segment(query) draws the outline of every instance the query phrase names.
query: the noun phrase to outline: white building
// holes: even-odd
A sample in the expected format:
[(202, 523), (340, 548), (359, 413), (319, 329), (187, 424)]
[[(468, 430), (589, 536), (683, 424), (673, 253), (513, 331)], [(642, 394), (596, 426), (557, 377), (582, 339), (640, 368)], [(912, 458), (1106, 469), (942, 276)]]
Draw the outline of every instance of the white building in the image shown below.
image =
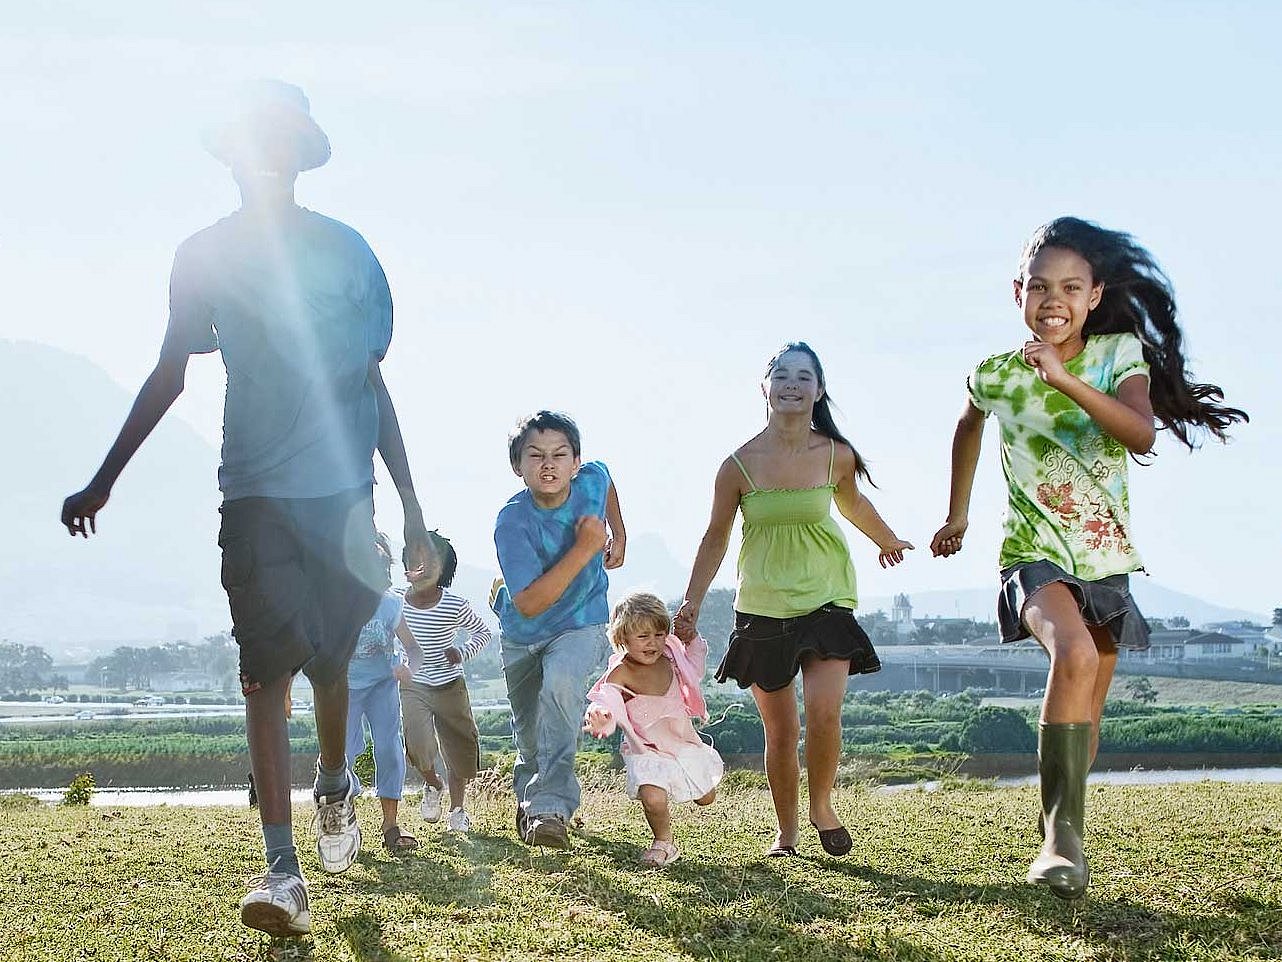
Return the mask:
[(1151, 632), (1149, 649), (1142, 651), (1121, 650), (1120, 656), (1128, 660), (1148, 663), (1167, 662), (1206, 661), (1241, 658), (1246, 656), (1246, 642), (1230, 635), (1193, 629), (1167, 630)]

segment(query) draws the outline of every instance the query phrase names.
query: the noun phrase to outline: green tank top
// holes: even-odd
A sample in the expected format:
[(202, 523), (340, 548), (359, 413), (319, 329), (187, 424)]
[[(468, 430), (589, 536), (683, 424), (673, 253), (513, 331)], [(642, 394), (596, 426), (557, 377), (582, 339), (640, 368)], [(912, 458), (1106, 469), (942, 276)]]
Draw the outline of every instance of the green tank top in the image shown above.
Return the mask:
[(847, 543), (830, 510), (837, 485), (833, 481), (836, 443), (832, 442), (828, 483), (808, 489), (758, 489), (737, 455), (731, 455), (751, 488), (739, 500), (743, 516), (742, 541), (738, 562), (738, 586), (734, 606), (737, 611), (777, 618), (798, 617), (829, 603), (853, 609), (857, 604), (856, 579)]

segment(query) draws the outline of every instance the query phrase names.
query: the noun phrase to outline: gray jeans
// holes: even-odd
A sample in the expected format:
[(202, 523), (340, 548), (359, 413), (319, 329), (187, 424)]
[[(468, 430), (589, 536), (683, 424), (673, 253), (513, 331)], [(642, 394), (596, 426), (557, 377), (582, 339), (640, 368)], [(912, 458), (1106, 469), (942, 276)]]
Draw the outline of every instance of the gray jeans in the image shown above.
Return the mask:
[(546, 640), (522, 646), (501, 638), (501, 654), (511, 710), (516, 752), (513, 786), (519, 804), (529, 816), (555, 814), (569, 820), (579, 806), (581, 793), (573, 765), (589, 687), (604, 666), (608, 649), (604, 625), (593, 625), (565, 632)]

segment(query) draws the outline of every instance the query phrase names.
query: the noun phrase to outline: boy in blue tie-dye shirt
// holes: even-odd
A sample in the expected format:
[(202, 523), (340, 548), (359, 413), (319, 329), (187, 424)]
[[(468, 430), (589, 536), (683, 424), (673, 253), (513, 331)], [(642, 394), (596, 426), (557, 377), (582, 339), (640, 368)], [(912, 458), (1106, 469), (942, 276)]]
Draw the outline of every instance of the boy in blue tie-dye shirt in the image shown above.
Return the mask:
[(604, 663), (608, 647), (604, 629), (609, 619), (606, 570), (623, 564), (626, 538), (617, 493), (606, 466), (598, 461), (582, 464), (579, 430), (567, 415), (542, 410), (520, 421), (509, 439), (510, 463), (527, 487), (500, 509), (495, 528), (495, 542), (503, 581), (492, 601), (500, 621), (502, 659), (512, 713), (517, 756), (514, 772), (518, 834), (529, 844), (568, 848), (567, 824), (580, 803), (580, 788), (573, 768), (581, 713), (590, 680)]

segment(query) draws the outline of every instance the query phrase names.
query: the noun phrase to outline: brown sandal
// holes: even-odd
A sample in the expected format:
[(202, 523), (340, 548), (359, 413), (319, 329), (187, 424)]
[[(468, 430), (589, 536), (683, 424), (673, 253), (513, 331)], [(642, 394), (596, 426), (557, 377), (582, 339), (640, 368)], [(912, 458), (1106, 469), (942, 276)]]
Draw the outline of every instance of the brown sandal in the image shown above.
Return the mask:
[(383, 836), (384, 846), (389, 852), (396, 853), (411, 851), (417, 848), (419, 844), (417, 839), (401, 830), (400, 825), (393, 825), (383, 829)]

